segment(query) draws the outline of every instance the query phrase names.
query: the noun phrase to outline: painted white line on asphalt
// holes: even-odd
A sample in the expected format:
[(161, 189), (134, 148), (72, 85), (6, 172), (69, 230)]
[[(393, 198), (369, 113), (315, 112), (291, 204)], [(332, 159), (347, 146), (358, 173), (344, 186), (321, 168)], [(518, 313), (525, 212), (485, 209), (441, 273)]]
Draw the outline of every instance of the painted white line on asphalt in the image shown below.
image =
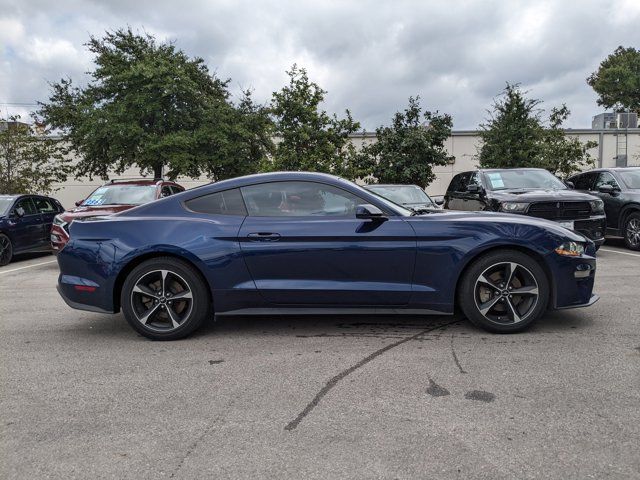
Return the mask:
[(640, 254), (636, 254), (627, 252), (624, 252), (616, 250), (612, 250), (608, 249), (600, 248), (599, 251), (603, 251), (608, 252), (615, 253), (632, 256), (636, 257), (640, 257)]
[(55, 263), (56, 261), (57, 260), (53, 260), (51, 261), (43, 262), (35, 264), (25, 266), (13, 269), (8, 270), (0, 271), (0, 275), (10, 273), (21, 270), (48, 264)]

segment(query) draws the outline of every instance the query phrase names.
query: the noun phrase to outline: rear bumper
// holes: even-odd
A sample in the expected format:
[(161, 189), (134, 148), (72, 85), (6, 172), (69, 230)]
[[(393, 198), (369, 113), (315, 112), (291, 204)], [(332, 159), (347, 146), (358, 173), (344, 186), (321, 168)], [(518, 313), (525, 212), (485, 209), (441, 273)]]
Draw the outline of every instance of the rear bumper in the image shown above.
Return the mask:
[(79, 302), (71, 299), (66, 295), (63, 289), (59, 283), (56, 287), (58, 292), (67, 305), (75, 309), (93, 312), (96, 313), (107, 313), (111, 314), (115, 312), (97, 306)]

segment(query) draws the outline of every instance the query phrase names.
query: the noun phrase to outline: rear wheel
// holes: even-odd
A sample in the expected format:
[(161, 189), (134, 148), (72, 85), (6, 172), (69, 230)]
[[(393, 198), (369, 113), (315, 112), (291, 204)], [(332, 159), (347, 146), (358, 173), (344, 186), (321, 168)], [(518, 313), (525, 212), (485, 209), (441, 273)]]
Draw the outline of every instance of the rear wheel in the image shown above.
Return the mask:
[(13, 255), (13, 247), (11, 241), (8, 236), (4, 234), (0, 234), (0, 266), (4, 266), (10, 263), (12, 259)]
[(636, 250), (640, 250), (640, 213), (634, 212), (629, 215), (625, 221), (624, 230), (624, 240), (626, 245), (629, 249)]
[(486, 330), (497, 333), (514, 333), (524, 330), (540, 317), (546, 311), (549, 295), (548, 280), (541, 266), (531, 257), (521, 252), (512, 250), (493, 251), (477, 259), (467, 270), (462, 278), (459, 290), (459, 304), (468, 319), (476, 325)]
[(133, 269), (126, 279), (121, 292), (121, 303), (124, 315), (129, 324), (137, 331), (148, 338), (156, 340), (173, 340), (186, 337), (200, 326), (211, 315), (211, 304), (206, 283), (192, 266), (180, 260), (170, 257), (161, 257), (148, 260)]

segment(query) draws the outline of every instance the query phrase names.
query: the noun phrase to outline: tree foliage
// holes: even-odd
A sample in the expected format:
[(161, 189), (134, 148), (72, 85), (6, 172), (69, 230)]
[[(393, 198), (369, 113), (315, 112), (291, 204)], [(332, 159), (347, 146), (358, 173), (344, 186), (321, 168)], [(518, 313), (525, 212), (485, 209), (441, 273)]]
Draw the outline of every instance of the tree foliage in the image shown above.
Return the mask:
[(451, 133), (452, 119), (449, 115), (423, 111), (419, 97), (410, 97), (407, 108), (395, 114), (391, 126), (382, 126), (376, 129), (376, 142), (364, 147), (361, 153), (361, 170), (369, 170), (372, 176), (380, 183), (393, 183), (414, 184), (424, 188), (436, 178), (432, 167), (447, 164), (451, 159), (445, 148), (445, 143)]
[(587, 78), (587, 82), (599, 96), (597, 103), (607, 108), (618, 108), (627, 109), (640, 113), (640, 49), (619, 47), (602, 62), (597, 71), (593, 73)]
[(289, 84), (273, 94), (270, 110), (274, 124), (275, 146), (272, 162), (268, 165), (268, 169), (288, 171), (315, 171), (339, 175), (354, 179), (357, 174), (354, 170), (355, 149), (348, 136), (359, 130), (360, 126), (346, 109), (346, 118), (339, 118), (321, 109), (326, 93), (319, 85), (311, 81), (305, 69), (294, 66), (286, 73), (289, 77)]
[(43, 131), (36, 133), (31, 126), (20, 122), (20, 116), (14, 116), (4, 120), (0, 120), (5, 129), (0, 130), (0, 194), (10, 194), (31, 193), (48, 194), (57, 189), (54, 184), (66, 181), (70, 171), (70, 163), (64, 156), (59, 140), (51, 136), (49, 131)]
[[(160, 176), (165, 168), (170, 179), (184, 174), (193, 177), (205, 174), (217, 179), (255, 171), (257, 163), (266, 152), (263, 132), (254, 130), (263, 125), (264, 112), (253, 104), (249, 95), (236, 107), (229, 101), (228, 82), (211, 75), (202, 58), (190, 58), (170, 43), (158, 44), (151, 35), (139, 35), (127, 29), (107, 32), (103, 38), (91, 37), (86, 47), (95, 55), (96, 68), (90, 74), (90, 83), (84, 87), (74, 86), (69, 78), (53, 84), (49, 102), (42, 105), (39, 113), (46, 123), (60, 130), (71, 151), (78, 154), (77, 175), (94, 175), (107, 178), (110, 172), (120, 173), (132, 166), (138, 166), (142, 172)], [(251, 151), (251, 155), (243, 156), (238, 153)]]
[(537, 99), (529, 99), (520, 89), (518, 85), (507, 84), (500, 98), (495, 100), (488, 121), (480, 126), (480, 136), (482, 141), (478, 154), (479, 165), (483, 168), (544, 168), (559, 176), (566, 176), (593, 164), (593, 160), (587, 151), (596, 146), (596, 142), (582, 142), (576, 138), (567, 136), (562, 126), (571, 113), (565, 104), (558, 108), (553, 108), (546, 123), (542, 119), (544, 111), (540, 107), (542, 102)]

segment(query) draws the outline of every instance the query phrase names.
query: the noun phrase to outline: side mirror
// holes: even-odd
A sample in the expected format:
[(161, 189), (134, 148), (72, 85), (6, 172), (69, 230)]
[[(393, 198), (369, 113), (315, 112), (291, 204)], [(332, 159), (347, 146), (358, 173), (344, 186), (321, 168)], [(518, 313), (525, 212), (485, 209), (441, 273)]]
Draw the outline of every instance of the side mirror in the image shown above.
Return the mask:
[(75, 202), (75, 206), (80, 206), (83, 202), (83, 200), (80, 200)]
[(479, 193), (481, 190), (481, 186), (476, 184), (472, 184), (467, 186), (467, 191), (470, 193)]
[(373, 205), (369, 204), (363, 204), (356, 207), (356, 218), (360, 219), (381, 220), (386, 218), (383, 212), (377, 207)]
[(443, 196), (440, 196), (436, 197), (432, 197), (432, 199), (436, 205), (440, 206), (444, 205), (444, 198)]
[(15, 213), (17, 217), (21, 218), (25, 215), (25, 211), (24, 208), (20, 207), (18, 207), (15, 209)]
[(572, 181), (566, 180), (564, 182), (566, 186), (570, 188), (571, 189), (575, 189), (575, 185)]
[(616, 190), (615, 189), (612, 185), (604, 184), (605, 185), (600, 185), (598, 188), (599, 193), (614, 194), (612, 193)]

